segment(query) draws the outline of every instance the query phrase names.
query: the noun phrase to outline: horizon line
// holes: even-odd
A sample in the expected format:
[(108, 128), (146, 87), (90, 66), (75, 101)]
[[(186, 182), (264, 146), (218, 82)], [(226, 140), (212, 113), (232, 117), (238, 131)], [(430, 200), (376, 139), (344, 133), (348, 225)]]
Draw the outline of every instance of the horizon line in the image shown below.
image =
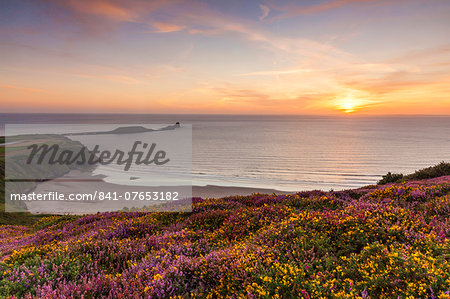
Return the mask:
[(370, 117), (385, 116), (422, 116), (445, 117), (450, 117), (450, 114), (364, 114), (360, 113), (342, 114), (257, 114), (235, 113), (136, 113), (132, 112), (128, 113), (120, 112), (121, 113), (115, 112), (0, 112), (0, 115), (179, 115), (200, 116), (204, 115), (219, 116), (312, 116), (335, 117), (347, 117), (345, 118), (366, 116)]

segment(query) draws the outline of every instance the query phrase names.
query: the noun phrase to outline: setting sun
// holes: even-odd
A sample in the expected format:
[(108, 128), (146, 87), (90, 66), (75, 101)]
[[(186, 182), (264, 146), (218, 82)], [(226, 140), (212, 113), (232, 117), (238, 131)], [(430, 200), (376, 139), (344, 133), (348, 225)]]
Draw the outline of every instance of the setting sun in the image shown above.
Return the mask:
[(370, 93), (363, 91), (355, 89), (348, 89), (336, 97), (332, 104), (334, 109), (347, 114), (358, 112), (365, 110), (375, 104)]
[(350, 113), (354, 112), (357, 105), (356, 104), (356, 103), (350, 100), (346, 102), (345, 102), (341, 105), (342, 109), (345, 113)]
[(340, 98), (335, 101), (335, 105), (336, 109), (343, 112), (347, 114), (355, 112), (360, 109), (364, 107), (365, 104), (363, 100), (359, 99), (353, 97), (353, 93), (351, 94), (346, 96), (342, 98)]

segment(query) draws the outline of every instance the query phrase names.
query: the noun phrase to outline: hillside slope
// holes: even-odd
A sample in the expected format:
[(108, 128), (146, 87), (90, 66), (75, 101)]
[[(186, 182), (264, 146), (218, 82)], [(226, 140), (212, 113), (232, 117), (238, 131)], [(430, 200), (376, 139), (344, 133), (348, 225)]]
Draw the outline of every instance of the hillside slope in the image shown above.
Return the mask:
[(322, 296), (329, 298), (449, 298), (450, 287), (450, 175), (440, 178), (337, 192), (312, 191), (289, 195), (260, 195), (214, 199), (195, 199), (194, 213), (108, 213), (81, 217), (55, 216), (42, 219), (32, 227), (3, 226), (0, 235), (1, 272), (0, 297), (79, 298), (142, 298), (192, 297), (196, 298), (239, 297), (262, 298), (316, 298)]

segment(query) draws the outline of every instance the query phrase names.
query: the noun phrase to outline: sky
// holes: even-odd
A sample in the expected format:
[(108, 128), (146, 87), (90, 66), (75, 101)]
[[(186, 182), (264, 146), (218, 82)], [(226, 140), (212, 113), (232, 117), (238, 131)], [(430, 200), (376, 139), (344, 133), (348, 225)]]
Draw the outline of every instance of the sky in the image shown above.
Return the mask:
[(231, 0), (223, 1), (150, 1), (92, 0), (16, 1), (0, 0), (0, 112), (138, 113), (237, 114), (415, 114), (450, 115), (450, 0), (386, 0), (242, 1)]

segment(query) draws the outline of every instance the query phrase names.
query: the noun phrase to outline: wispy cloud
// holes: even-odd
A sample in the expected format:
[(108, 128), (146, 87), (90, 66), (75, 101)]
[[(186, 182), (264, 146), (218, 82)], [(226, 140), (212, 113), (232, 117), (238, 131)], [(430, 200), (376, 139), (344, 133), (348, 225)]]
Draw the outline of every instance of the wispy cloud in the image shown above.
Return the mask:
[(401, 55), (393, 58), (388, 61), (392, 63), (397, 63), (415, 61), (413, 62), (428, 60), (438, 58), (442, 58), (442, 56), (450, 56), (450, 44), (444, 44), (440, 45), (419, 50), (415, 50), (407, 51)]
[[(145, 32), (160, 33), (170, 33), (184, 30), (188, 33), (194, 35), (216, 36), (227, 33), (234, 33), (240, 38), (244, 38), (249, 41), (257, 43), (264, 48), (275, 51), (280, 51), (322, 59), (330, 55), (348, 55), (343, 51), (339, 50), (328, 43), (322, 43), (305, 38), (283, 37), (262, 29), (257, 22), (226, 14), (211, 8), (208, 4), (193, 0), (189, 1), (165, 1), (161, 0), (151, 1), (129, 1), (123, 2), (119, 0), (106, 1), (102, 0), (88, 1), (78, 1), (73, 0), (66, 2), (54, 2), (58, 5), (64, 5), (78, 15), (82, 24), (88, 31), (97, 32), (103, 28), (103, 32), (110, 34), (112, 25), (101, 24), (106, 21), (116, 23), (127, 22), (138, 23), (151, 29)], [(270, 6), (260, 4), (262, 12), (260, 19), (265, 19), (270, 13)]]
[(237, 98), (241, 99), (242, 98), (250, 98), (262, 100), (265, 99), (269, 99), (270, 97), (269, 95), (260, 91), (249, 89), (244, 89), (237, 87), (231, 87), (227, 86), (229, 87), (213, 88), (212, 90), (222, 95), (225, 99), (229, 99), (229, 100)]
[(260, 28), (256, 23), (247, 20), (243, 20), (217, 12), (202, 4), (197, 6), (191, 11), (187, 11), (177, 16), (174, 20), (185, 25), (189, 34), (195, 34), (209, 36), (219, 35), (229, 33), (234, 33), (239, 37), (251, 42), (262, 48), (279, 53), (284, 52), (298, 56), (302, 56), (319, 60), (326, 61), (333, 56), (346, 57), (350, 57), (350, 54), (335, 47), (332, 44), (319, 42), (308, 38), (288, 37), (281, 36)]
[(323, 3), (306, 6), (307, 5), (300, 5), (296, 4), (292, 5), (280, 5), (279, 2), (268, 2), (268, 6), (274, 10), (280, 11), (282, 13), (276, 16), (271, 19), (272, 21), (278, 19), (294, 17), (299, 15), (312, 14), (334, 9), (347, 5), (367, 2), (380, 1), (378, 0), (334, 0)]
[(91, 1), (74, 1), (73, 0), (65, 2), (76, 11), (81, 13), (97, 15), (104, 16), (116, 20), (121, 21), (133, 19), (137, 14), (132, 10), (134, 9), (126, 8), (113, 1), (101, 1), (97, 0)]
[(159, 79), (176, 74), (182, 73), (186, 71), (186, 69), (182, 67), (177, 66), (168, 64), (161, 64), (148, 68), (145, 73), (145, 77), (151, 79)]
[(41, 93), (48, 94), (52, 94), (54, 93), (43, 89), (29, 88), (17, 86), (9, 85), (2, 85), (4, 86), (0, 86), (1, 88), (6, 89), (15, 90), (24, 92), (29, 93)]
[(261, 16), (259, 16), (259, 20), (263, 20), (268, 16), (270, 12), (270, 8), (268, 6), (260, 4), (259, 6), (261, 10)]
[(312, 70), (308, 69), (292, 69), (290, 70), (274, 70), (266, 71), (252, 72), (240, 74), (235, 75), (237, 76), (267, 76), (291, 74), (305, 73), (312, 72)]
[(174, 32), (182, 30), (186, 28), (186, 26), (182, 26), (174, 24), (165, 23), (161, 22), (153, 22), (152, 24), (157, 30), (153, 32), (162, 33), (167, 33)]
[(119, 0), (98, 0), (82, 1), (78, 0), (58, 1), (53, 0), (54, 3), (58, 5), (63, 5), (75, 12), (83, 14), (88, 14), (105, 17), (117, 21), (128, 21), (132, 22), (134, 21), (139, 22), (140, 19), (148, 14), (165, 6), (181, 2), (178, 0), (163, 0), (141, 1), (131, 0), (127, 1)]
[[(154, 19), (149, 19), (150, 14), (164, 7), (181, 2), (178, 0), (157, 0), (147, 1), (131, 0), (127, 1), (119, 0), (94, 0), (90, 1), (78, 0), (69, 0), (65, 1), (51, 0), (40, 0), (44, 2), (49, 2), (55, 6), (54, 13), (47, 16), (63, 24), (69, 22), (76, 26), (80, 29), (80, 36), (88, 36), (92, 35), (97, 38), (101, 35), (110, 35), (112, 31), (116, 29), (122, 23), (128, 22), (129, 23), (144, 24), (153, 27)], [(62, 7), (65, 11), (61, 12)]]
[(143, 84), (144, 82), (135, 78), (129, 76), (119, 75), (108, 75), (100, 74), (102, 75), (89, 74), (85, 74), (79, 73), (81, 74), (73, 74), (73, 76), (90, 79), (103, 80), (116, 82), (130, 84)]
[(214, 100), (210, 102), (211, 107), (218, 107), (222, 108), (234, 107), (247, 113), (259, 113), (290, 114), (301, 113), (305, 111), (313, 112), (318, 111), (324, 112), (324, 106), (313, 105), (323, 98), (331, 98), (332, 93), (318, 92), (308, 94), (297, 92), (288, 92), (284, 93), (275, 92), (269, 88), (247, 88), (233, 84), (226, 84), (221, 87), (210, 88), (211, 96)]

